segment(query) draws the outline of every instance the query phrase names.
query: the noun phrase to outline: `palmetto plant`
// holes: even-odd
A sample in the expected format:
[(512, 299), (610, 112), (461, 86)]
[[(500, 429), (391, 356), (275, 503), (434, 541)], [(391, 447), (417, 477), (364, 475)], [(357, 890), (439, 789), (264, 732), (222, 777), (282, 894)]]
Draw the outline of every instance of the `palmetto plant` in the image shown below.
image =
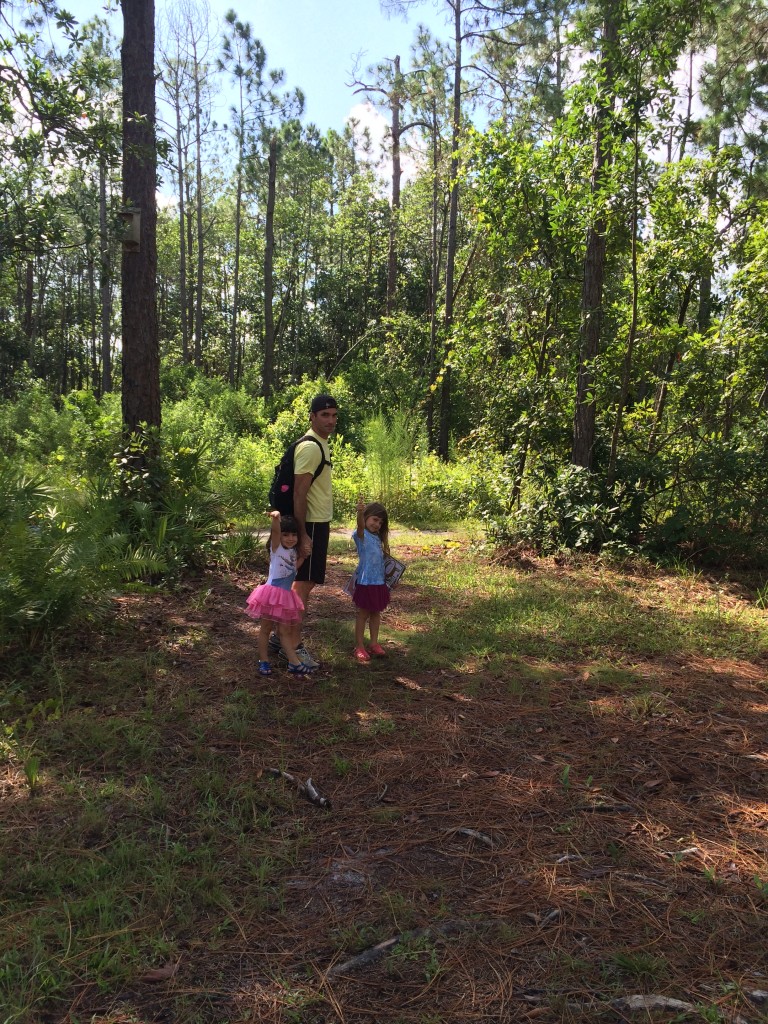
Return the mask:
[(48, 633), (75, 619), (103, 608), (116, 589), (127, 580), (157, 570), (157, 560), (152, 554), (139, 550), (118, 526), (117, 508), (113, 500), (89, 501), (87, 491), (54, 494), (42, 477), (29, 478), (6, 467), (0, 467), (0, 530), (4, 539), (0, 556), (0, 647), (16, 638), (33, 647)]

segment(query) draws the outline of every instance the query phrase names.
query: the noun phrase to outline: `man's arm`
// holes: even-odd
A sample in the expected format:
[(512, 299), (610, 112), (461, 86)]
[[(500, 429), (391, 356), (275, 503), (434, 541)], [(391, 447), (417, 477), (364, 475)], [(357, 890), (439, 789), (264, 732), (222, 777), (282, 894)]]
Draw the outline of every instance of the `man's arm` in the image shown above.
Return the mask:
[(310, 555), (312, 548), (311, 540), (307, 534), (306, 529), (307, 498), (309, 490), (313, 482), (313, 473), (307, 473), (294, 475), (294, 491), (293, 498), (294, 514), (299, 526), (298, 556), (305, 558)]

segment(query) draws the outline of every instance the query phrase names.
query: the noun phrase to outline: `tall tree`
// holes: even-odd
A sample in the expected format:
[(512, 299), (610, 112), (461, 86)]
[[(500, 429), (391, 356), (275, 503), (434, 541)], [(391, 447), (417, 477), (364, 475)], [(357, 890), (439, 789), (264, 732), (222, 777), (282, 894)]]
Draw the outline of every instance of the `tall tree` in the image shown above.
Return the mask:
[[(518, 10), (517, 5), (508, 0), (443, 0), (443, 5), (451, 26), (452, 64), (453, 69), (449, 187), (449, 205), (446, 243), (443, 328), (444, 336), (444, 355), (440, 386), (440, 412), (437, 450), (442, 459), (448, 459), (450, 437), (452, 369), (449, 354), (454, 323), (456, 258), (458, 238), (460, 152), (464, 126), (462, 112), (465, 59), (490, 37), (496, 37), (498, 31)], [(379, 0), (386, 10), (405, 12), (417, 6), (421, 0)]]
[(226, 14), (228, 32), (224, 35), (219, 67), (229, 73), (237, 87), (237, 105), (231, 108), (232, 126), (237, 148), (235, 195), (235, 235), (233, 285), (233, 304), (230, 347), (230, 379), (233, 383), (237, 360), (242, 216), (247, 187), (252, 187), (259, 170), (266, 170), (267, 195), (265, 204), (264, 295), (264, 351), (261, 394), (268, 398), (273, 389), (275, 340), (273, 308), (274, 287), (273, 280), (275, 195), (279, 151), (275, 123), (298, 116), (303, 109), (304, 99), (299, 89), (282, 95), (275, 90), (284, 82), (284, 71), (276, 69), (266, 72), (267, 54), (261, 42), (253, 36), (250, 23), (241, 21), (233, 9)]
[(403, 136), (416, 126), (428, 128), (428, 123), (418, 117), (410, 118), (404, 124), (402, 118), (405, 107), (413, 88), (409, 78), (421, 72), (413, 72), (409, 75), (401, 70), (401, 57), (396, 56), (367, 70), (368, 82), (354, 76), (351, 84), (355, 92), (364, 94), (367, 99), (378, 103), (388, 110), (390, 118), (387, 130), (391, 149), (391, 214), (389, 226), (389, 241), (385, 316), (392, 316), (397, 288), (398, 264), (397, 238), (401, 207), (401, 189), (402, 175), (401, 148)]
[(156, 245), (156, 224), (157, 145), (155, 136), (154, 0), (121, 0), (124, 24), (121, 58), (123, 93), (123, 200), (128, 238), (123, 243), (121, 284), (122, 332), (122, 412), (124, 425), (132, 433), (140, 431), (143, 425), (158, 426), (161, 418), (159, 382), (159, 345), (156, 291), (157, 252)]
[[(207, 69), (198, 65), (197, 52), (199, 46), (205, 54), (208, 33), (209, 13), (207, 5), (194, 5), (187, 0), (182, 0), (166, 11), (163, 38), (159, 46), (160, 79), (165, 97), (172, 111), (173, 121), (169, 127), (172, 143), (171, 175), (178, 191), (179, 245), (178, 262), (178, 284), (182, 354), (184, 364), (192, 360), (190, 340), (194, 333), (196, 305), (189, 284), (191, 278), (190, 263), (193, 253), (188, 243), (188, 234), (190, 211), (187, 204), (188, 194), (198, 194), (191, 186), (189, 175), (196, 172), (197, 162), (191, 155), (201, 113), (197, 108), (200, 89), (199, 80), (207, 78)], [(201, 358), (201, 338), (196, 334), (196, 353), (198, 366)]]
[(595, 104), (593, 154), (590, 188), (596, 210), (587, 228), (582, 284), (579, 360), (577, 376), (571, 460), (575, 465), (592, 468), (596, 421), (596, 408), (594, 390), (594, 364), (599, 351), (603, 317), (603, 292), (607, 246), (607, 219), (603, 197), (611, 161), (610, 123), (616, 101), (615, 84), (615, 68), (619, 10), (617, 0), (603, 0), (601, 7), (601, 49), (596, 78), (597, 98)]

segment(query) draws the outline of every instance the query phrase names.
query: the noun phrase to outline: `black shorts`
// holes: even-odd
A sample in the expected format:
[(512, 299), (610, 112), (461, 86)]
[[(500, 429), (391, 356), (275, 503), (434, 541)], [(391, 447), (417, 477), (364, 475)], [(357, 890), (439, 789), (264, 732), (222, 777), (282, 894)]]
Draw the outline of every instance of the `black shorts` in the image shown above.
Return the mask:
[(319, 584), (323, 584), (325, 579), (330, 530), (330, 522), (306, 522), (306, 531), (312, 542), (312, 551), (299, 568), (296, 578), (299, 581), (309, 581)]

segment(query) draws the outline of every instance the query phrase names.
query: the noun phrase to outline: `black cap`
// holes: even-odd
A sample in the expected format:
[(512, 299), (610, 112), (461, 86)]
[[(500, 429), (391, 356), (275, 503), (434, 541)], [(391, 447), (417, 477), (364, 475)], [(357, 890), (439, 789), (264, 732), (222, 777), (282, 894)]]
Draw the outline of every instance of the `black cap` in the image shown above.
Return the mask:
[(323, 394), (315, 397), (311, 404), (310, 413), (314, 414), (322, 410), (332, 408), (339, 408), (336, 401), (331, 395)]

